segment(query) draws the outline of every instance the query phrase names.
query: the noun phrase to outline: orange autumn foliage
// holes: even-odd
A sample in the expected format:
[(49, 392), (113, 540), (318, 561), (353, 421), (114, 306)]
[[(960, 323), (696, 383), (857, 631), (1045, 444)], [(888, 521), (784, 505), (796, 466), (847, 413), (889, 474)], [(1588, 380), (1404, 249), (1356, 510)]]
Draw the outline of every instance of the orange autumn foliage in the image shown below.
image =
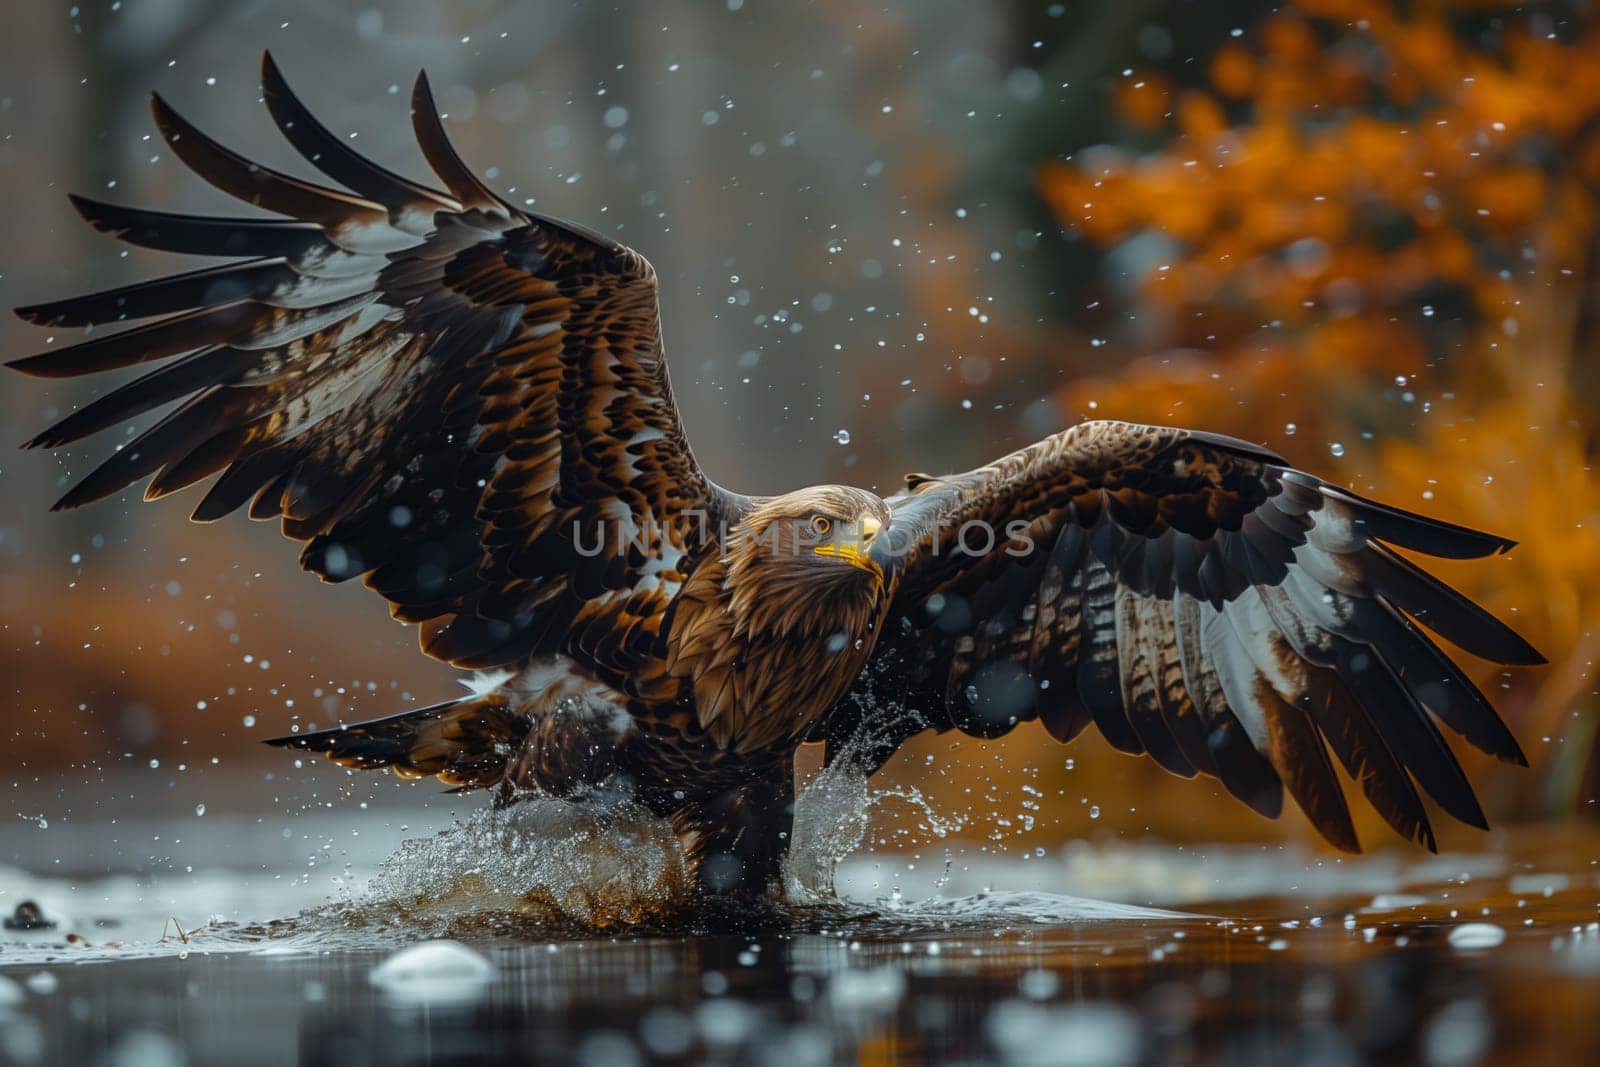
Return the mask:
[[(1537, 33), (1526, 11), (1497, 5), (1404, 5), (1373, 0), (1289, 0), (1280, 11), (1209, 57), (1209, 90), (1163, 91), (1162, 147), (1145, 157), (1113, 149), (1039, 167), (1037, 188), (1068, 230), (1105, 249), (1153, 247), (1126, 308), (1129, 318), (1162, 325), (1137, 358), (1061, 389), (1065, 413), (1201, 425), (1267, 441), (1304, 466), (1355, 476), (1355, 488), (1434, 515), (1518, 538), (1523, 545), (1507, 558), (1437, 569), (1514, 624), (1552, 659), (1550, 670), (1504, 675), (1482, 664), (1467, 665), (1509, 713), (1542, 777), (1515, 782), (1528, 811), (1571, 806), (1585, 759), (1594, 763), (1597, 702), (1589, 671), (1600, 650), (1600, 483), (1594, 471), (1596, 375), (1586, 367), (1600, 338), (1600, 309), (1595, 308), (1600, 205), (1600, 26), (1593, 15)], [(1131, 124), (1152, 128), (1148, 93), (1124, 91), (1114, 97)], [(1458, 20), (1490, 10), (1502, 17), (1494, 32), (1466, 31)], [(1128, 80), (1156, 84), (1149, 73), (1134, 71)]]

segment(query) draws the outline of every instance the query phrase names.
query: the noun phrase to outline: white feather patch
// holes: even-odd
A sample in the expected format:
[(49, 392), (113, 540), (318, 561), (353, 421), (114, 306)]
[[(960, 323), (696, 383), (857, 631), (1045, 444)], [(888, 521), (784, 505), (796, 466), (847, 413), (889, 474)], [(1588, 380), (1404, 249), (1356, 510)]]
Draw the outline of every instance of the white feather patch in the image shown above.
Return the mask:
[(495, 692), (514, 677), (514, 672), (506, 669), (476, 672), (471, 677), (458, 679), (459, 683), (475, 696), (485, 696)]

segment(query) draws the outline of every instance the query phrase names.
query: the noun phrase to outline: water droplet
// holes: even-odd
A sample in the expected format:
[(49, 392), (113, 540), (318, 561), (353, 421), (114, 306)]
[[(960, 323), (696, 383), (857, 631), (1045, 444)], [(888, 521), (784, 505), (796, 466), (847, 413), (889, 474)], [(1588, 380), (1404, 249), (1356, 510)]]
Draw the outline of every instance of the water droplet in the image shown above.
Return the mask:
[(1330, 451), (1333, 456), (1338, 457), (1342, 457), (1345, 453), (1345, 448), (1342, 443), (1335, 442), (1330, 445)]
[(1046, 1000), (1055, 996), (1061, 988), (1061, 982), (1058, 975), (1049, 970), (1031, 970), (1020, 975), (1018, 981), (1019, 990), (1024, 997), (1035, 1000)]
[(1101, 808), (1097, 805), (1091, 805), (1089, 812), (1089, 817), (1092, 819), (1099, 819)]
[(1470, 951), (1497, 947), (1506, 940), (1506, 930), (1492, 923), (1463, 923), (1450, 931), (1448, 938), (1450, 945), (1458, 950)]
[(195, 805), (195, 813), (197, 817), (203, 817), (206, 812), (206, 805), (202, 802)]
[(848, 445), (851, 440), (851, 435), (849, 431), (841, 428), (834, 433), (833, 440), (840, 445)]

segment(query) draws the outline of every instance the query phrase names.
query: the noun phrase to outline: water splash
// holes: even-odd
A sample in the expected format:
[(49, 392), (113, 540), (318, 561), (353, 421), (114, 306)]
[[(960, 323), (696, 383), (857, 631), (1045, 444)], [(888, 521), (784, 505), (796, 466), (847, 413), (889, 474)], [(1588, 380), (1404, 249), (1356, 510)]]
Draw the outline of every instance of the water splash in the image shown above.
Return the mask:
[(865, 844), (871, 809), (884, 800), (899, 800), (920, 812), (923, 828), (940, 839), (961, 829), (961, 820), (942, 817), (915, 787), (876, 790), (869, 788), (867, 775), (860, 769), (849, 745), (835, 760), (806, 784), (797, 797), (790, 850), (784, 862), (783, 883), (785, 898), (792, 903), (822, 903), (836, 901), (835, 879), (838, 863), (858, 850)]
[(542, 797), (528, 799), (500, 810), (486, 809), (431, 837), (406, 841), (386, 863), (367, 891), (369, 906), (396, 906), (412, 917), (439, 920), (507, 914), (542, 925), (578, 925), (597, 928), (640, 924), (681, 912), (692, 900), (693, 880), (685, 857), (670, 824), (629, 798), (594, 797), (578, 803)]
[(866, 837), (871, 799), (866, 776), (849, 760), (839, 758), (805, 785), (796, 799), (790, 849), (782, 867), (785, 898), (795, 902), (818, 902), (835, 900), (834, 877), (838, 862), (862, 846)]

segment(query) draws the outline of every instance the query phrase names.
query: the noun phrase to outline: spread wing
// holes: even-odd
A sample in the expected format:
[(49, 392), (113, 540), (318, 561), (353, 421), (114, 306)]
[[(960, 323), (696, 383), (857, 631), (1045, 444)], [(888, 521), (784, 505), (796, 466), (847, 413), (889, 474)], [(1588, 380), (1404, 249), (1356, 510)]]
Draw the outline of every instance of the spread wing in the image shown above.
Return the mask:
[(1538, 653), (1510, 629), (1395, 551), (1396, 547), (1445, 558), (1479, 558), (1512, 547), (1508, 541), (1380, 505), (1289, 467), (1283, 459), (1238, 440), (1178, 429), (1091, 421), (968, 473), (940, 479), (917, 476), (892, 504), (894, 537), (879, 547), (899, 586), (875, 660), (829, 724), (830, 749), (856, 744), (869, 764), (881, 763), (907, 735), (928, 726), (994, 737), (1037, 717), (1056, 740), (1069, 741), (1091, 723), (1120, 751), (1148, 755), (1178, 775), (1208, 774), (1256, 810), (1275, 817), (1285, 787), (1329, 842), (1351, 851), (1359, 847), (1329, 750), (1398, 833), (1433, 848), (1433, 836), (1418, 788), (1459, 820), (1487, 825), (1472, 791), (1434, 719), (1499, 759), (1526, 764), (1516, 741), (1486, 700), (1423, 630), (1502, 665), (1543, 663)]
[(177, 400), (175, 408), (75, 485), (56, 507), (85, 505), (150, 477), (146, 498), (159, 497), (221, 472), (194, 511), (195, 520), (214, 520), (247, 504), (254, 519), (280, 518), (286, 535), (304, 542), (301, 564), (331, 582), (358, 576), (389, 600), (396, 618), (421, 624), (424, 650), (459, 667), (489, 667), (557, 648), (619, 677), (653, 645), (660, 613), (696, 560), (691, 532), (738, 502), (706, 479), (690, 455), (672, 399), (661, 346), (655, 273), (640, 255), (599, 235), (517, 209), (495, 196), (465, 166), (447, 140), (424, 76), (412, 99), (415, 136), (448, 193), (415, 184), (359, 156), (305, 111), (268, 55), (263, 68), (264, 97), (279, 128), (309, 162), (350, 191), (318, 185), (253, 164), (194, 129), (157, 96), (155, 120), (172, 151), (213, 186), (285, 218), (215, 218), (147, 212), (75, 198), (77, 208), (96, 228), (159, 250), (244, 259), (117, 290), (19, 309), (19, 315), (40, 325), (91, 328), (86, 338), (10, 364), (25, 373), (62, 379), (159, 361), (159, 367), (44, 430), (29, 445), (58, 447)]

